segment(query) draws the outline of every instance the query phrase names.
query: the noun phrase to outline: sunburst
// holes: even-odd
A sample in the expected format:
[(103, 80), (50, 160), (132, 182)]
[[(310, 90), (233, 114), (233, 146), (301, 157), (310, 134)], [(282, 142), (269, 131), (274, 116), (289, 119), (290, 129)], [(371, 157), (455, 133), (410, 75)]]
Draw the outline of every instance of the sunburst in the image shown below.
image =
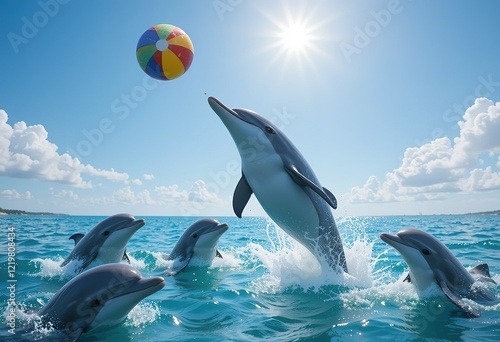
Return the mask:
[[(330, 17), (318, 21), (316, 8), (306, 7), (291, 8), (289, 3), (283, 2), (281, 12), (273, 12), (262, 11), (263, 15), (267, 17), (270, 22), (274, 27), (264, 33), (266, 37), (270, 41), (260, 52), (266, 53), (273, 52), (272, 57), (269, 63), (269, 67), (273, 67), (278, 64), (287, 69), (303, 70), (305, 68), (310, 71), (315, 68), (314, 58), (320, 55), (326, 55), (320, 45), (327, 39), (319, 33), (324, 25), (330, 21)], [(279, 13), (280, 17), (275, 15)]]

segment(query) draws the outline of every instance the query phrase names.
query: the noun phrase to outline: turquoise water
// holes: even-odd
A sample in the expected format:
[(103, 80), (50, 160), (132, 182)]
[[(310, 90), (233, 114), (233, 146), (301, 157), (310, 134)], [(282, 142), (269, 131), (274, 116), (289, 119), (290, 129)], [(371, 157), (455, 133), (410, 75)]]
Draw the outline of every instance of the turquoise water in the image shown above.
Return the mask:
[[(219, 249), (225, 258), (215, 260), (211, 267), (198, 268), (192, 267), (174, 277), (166, 278), (165, 288), (138, 303), (121, 326), (87, 332), (79, 341), (260, 341), (264, 340), (281, 341), (303, 340), (312, 341), (374, 341), (378, 340), (407, 341), (427, 340), (438, 341), (500, 341), (500, 305), (481, 308), (482, 316), (474, 319), (467, 318), (437, 291), (424, 294), (420, 298), (411, 284), (401, 282), (406, 266), (396, 251), (378, 239), (381, 232), (395, 233), (409, 227), (425, 230), (444, 242), (466, 267), (488, 262), (493, 279), (500, 284), (500, 216), (405, 216), (401, 217), (356, 217), (336, 218), (345, 246), (350, 275), (321, 274), (318, 264), (313, 257), (265, 218), (248, 218), (218, 217), (218, 221), (228, 223), (230, 228), (219, 240)], [(72, 249), (74, 243), (67, 238), (76, 232), (86, 232), (105, 217), (79, 216), (0, 216), (0, 340), (48, 340), (50, 332), (35, 329), (31, 334), (13, 335), (8, 332), (6, 307), (9, 294), (7, 251), (9, 228), (15, 230), (17, 327), (29, 326), (31, 315), (42, 307), (70, 278), (59, 266)], [(131, 239), (127, 248), (133, 265), (145, 276), (160, 275), (170, 265), (162, 257), (162, 253), (169, 253), (185, 229), (199, 218), (191, 217), (144, 217), (147, 223)], [(500, 286), (493, 286), (492, 291), (500, 298)]]

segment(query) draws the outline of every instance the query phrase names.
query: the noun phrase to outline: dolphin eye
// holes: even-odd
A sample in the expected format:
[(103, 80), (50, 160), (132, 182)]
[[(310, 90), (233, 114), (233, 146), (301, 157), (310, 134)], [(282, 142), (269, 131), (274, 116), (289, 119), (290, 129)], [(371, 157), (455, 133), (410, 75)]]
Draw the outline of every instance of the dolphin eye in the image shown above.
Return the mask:
[(430, 255), (431, 254), (429, 250), (427, 249), (423, 249), (422, 252), (424, 255)]
[(92, 300), (89, 304), (90, 306), (91, 307), (96, 307), (100, 306), (100, 301), (97, 299)]
[(104, 231), (103, 234), (104, 236), (108, 236), (110, 233), (110, 231)]
[(270, 134), (274, 134), (275, 132), (273, 128), (269, 126), (266, 126), (265, 129), (266, 132)]
[(198, 238), (198, 234), (195, 234), (194, 233), (193, 238), (197, 239), (195, 238)]

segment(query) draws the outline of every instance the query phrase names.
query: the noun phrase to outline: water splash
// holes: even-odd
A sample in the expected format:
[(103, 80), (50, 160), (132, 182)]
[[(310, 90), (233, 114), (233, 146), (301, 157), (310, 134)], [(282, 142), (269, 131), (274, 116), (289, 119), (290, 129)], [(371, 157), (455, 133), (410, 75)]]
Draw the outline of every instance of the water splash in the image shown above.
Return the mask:
[[(61, 257), (56, 257), (55, 259), (45, 258), (36, 258), (30, 261), (30, 264), (34, 264), (35, 269), (39, 270), (29, 274), (34, 277), (48, 278), (50, 279), (56, 277), (60, 280), (65, 280), (68, 278), (76, 275), (76, 269), (81, 263), (81, 261), (79, 265), (75, 265), (76, 261), (69, 264), (64, 267), (59, 266), (65, 260)], [(74, 267), (75, 271), (71, 272)], [(66, 271), (69, 270), (69, 272)]]
[(379, 261), (383, 259), (381, 254), (373, 257), (373, 248), (375, 241), (370, 241), (364, 230), (360, 230), (352, 243), (344, 246), (349, 274), (336, 272), (328, 267), (322, 267), (320, 263), (309, 250), (293, 239), (269, 220), (266, 227), (266, 233), (269, 240), (270, 249), (256, 243), (249, 243), (248, 248), (259, 260), (268, 273), (252, 283), (256, 290), (266, 292), (281, 292), (291, 287), (317, 291), (323, 286), (336, 285), (350, 288), (359, 287), (371, 287), (381, 275), (374, 272)]
[(141, 302), (132, 309), (127, 316), (127, 320), (124, 323), (125, 326), (131, 326), (138, 327), (145, 326), (154, 322), (155, 322), (160, 315), (160, 310), (158, 304), (153, 302)]

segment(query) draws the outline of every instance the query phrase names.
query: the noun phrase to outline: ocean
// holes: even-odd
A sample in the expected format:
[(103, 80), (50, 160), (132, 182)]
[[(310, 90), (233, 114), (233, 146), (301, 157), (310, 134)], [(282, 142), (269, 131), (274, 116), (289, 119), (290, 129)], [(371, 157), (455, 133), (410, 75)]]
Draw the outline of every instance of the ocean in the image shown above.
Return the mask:
[[(175, 276), (166, 278), (165, 287), (142, 301), (130, 312), (123, 324), (110, 328), (92, 330), (83, 334), (79, 341), (328, 341), (500, 341), (500, 305), (480, 307), (482, 314), (479, 318), (468, 318), (436, 290), (419, 296), (412, 285), (403, 281), (407, 267), (400, 255), (378, 237), (383, 232), (394, 234), (405, 228), (422, 229), (435, 236), (446, 245), (467, 268), (487, 262), (493, 279), (500, 284), (500, 216), (488, 215), (442, 216), (338, 217), (336, 221), (344, 243), (350, 275), (322, 274), (318, 263), (310, 253), (275, 226), (269, 219), (260, 217), (214, 217), (230, 227), (219, 241), (219, 250), (224, 258), (217, 258), (210, 267), (191, 267)], [(77, 232), (85, 233), (106, 217), (90, 216), (14, 216), (0, 216), (0, 337), (1, 341), (52, 340), (53, 333), (36, 327), (26, 334), (11, 334), (8, 319), (9, 282), (8, 253), (9, 242), (15, 244), (15, 276), (16, 329), (28, 326), (34, 314), (71, 278), (59, 266), (73, 248), (73, 242), (67, 238)], [(146, 224), (130, 239), (127, 249), (132, 265), (145, 276), (161, 275), (169, 265), (162, 256), (170, 251), (186, 228), (200, 217), (137, 217), (146, 219)], [(492, 284), (492, 291), (500, 299), (500, 286)]]

